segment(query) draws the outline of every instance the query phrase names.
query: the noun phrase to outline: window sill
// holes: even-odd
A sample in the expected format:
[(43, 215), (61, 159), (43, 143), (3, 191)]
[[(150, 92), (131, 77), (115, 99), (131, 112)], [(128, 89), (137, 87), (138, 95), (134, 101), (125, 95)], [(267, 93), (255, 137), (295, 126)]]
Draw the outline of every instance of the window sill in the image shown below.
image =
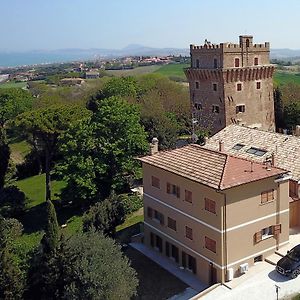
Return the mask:
[(264, 240), (274, 237), (274, 235), (265, 235), (267, 236), (262, 236), (262, 240)]
[(273, 199), (273, 200), (265, 202), (266, 203), (261, 203), (258, 205), (262, 206), (272, 203), (276, 202), (275, 201), (275, 199)]

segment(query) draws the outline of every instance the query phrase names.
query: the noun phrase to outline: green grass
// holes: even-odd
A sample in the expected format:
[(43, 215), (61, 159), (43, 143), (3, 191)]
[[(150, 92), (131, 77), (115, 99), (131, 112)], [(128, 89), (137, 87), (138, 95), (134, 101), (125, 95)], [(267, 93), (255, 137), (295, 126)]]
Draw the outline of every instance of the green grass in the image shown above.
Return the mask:
[(23, 162), (26, 155), (30, 153), (31, 149), (31, 146), (26, 142), (28, 141), (22, 140), (24, 141), (20, 141), (13, 143), (10, 144), (11, 156), (12, 159), (15, 164), (19, 164)]
[(159, 69), (161, 67), (157, 65), (152, 65), (150, 66), (145, 66), (137, 67), (133, 69), (123, 70), (106, 70), (105, 72), (112, 75), (119, 77), (124, 76), (133, 76), (147, 74), (152, 73)]
[[(18, 187), (24, 192), (28, 199), (27, 208), (31, 208), (44, 202), (45, 200), (45, 174), (40, 174), (42, 175), (37, 175), (32, 177), (21, 180), (16, 182), (17, 187)], [(61, 190), (65, 185), (66, 184), (62, 181), (53, 181), (51, 182), (52, 190), (52, 196), (54, 200), (55, 198), (55, 194), (59, 193)]]
[(280, 71), (276, 71), (274, 75), (274, 80), (275, 84), (282, 84), (293, 83), (300, 84), (300, 73), (284, 72)]
[(25, 88), (27, 86), (27, 82), (8, 82), (6, 83), (2, 83), (0, 84), (0, 88)]
[(154, 72), (168, 77), (178, 77), (184, 79), (186, 79), (183, 69), (186, 68), (187, 68), (191, 65), (187, 64), (168, 64), (161, 67), (156, 71)]

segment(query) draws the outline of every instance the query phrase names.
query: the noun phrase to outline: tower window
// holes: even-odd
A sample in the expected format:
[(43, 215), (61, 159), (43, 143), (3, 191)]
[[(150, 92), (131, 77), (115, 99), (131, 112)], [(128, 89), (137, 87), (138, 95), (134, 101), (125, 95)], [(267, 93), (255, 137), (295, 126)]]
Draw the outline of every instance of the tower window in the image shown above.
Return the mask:
[(215, 83), (213, 83), (213, 91), (217, 91), (217, 84)]
[(256, 82), (256, 88), (259, 89), (261, 88), (261, 82)]
[(199, 89), (199, 85), (200, 86), (198, 81), (196, 81), (195, 84), (195, 88), (198, 89)]
[(214, 60), (214, 68), (218, 68), (218, 62), (216, 58)]
[(240, 105), (236, 106), (236, 113), (244, 113), (245, 111), (245, 105)]
[(242, 84), (241, 83), (237, 83), (237, 91), (241, 91), (242, 89)]
[(194, 106), (197, 110), (202, 110), (202, 104), (200, 103), (195, 103)]
[(254, 60), (254, 65), (258, 65), (258, 57), (255, 57)]
[(220, 109), (218, 105), (213, 105), (212, 108), (212, 112), (215, 113), (219, 113), (220, 111)]
[(234, 60), (235, 64), (235, 67), (239, 67), (240, 66), (239, 62), (239, 58), (235, 58), (235, 62)]
[(200, 68), (200, 63), (199, 59), (196, 59), (196, 68)]
[(249, 39), (246, 39), (246, 47), (249, 47), (250, 43)]

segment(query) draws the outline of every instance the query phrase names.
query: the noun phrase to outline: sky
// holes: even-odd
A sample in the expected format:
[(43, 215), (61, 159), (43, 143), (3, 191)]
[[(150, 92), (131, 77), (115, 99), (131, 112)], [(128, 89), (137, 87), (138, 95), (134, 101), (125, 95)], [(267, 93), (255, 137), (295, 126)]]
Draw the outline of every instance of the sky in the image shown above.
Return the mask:
[(188, 48), (190, 44), (202, 44), (205, 38), (214, 43), (227, 42), (238, 42), (238, 36), (242, 34), (250, 34), (254, 36), (254, 42), (259, 43), (269, 41), (272, 48), (283, 48), (300, 49), (299, 29), (300, 25), (300, 0), (294, 0), (213, 0), (79, 0), (0, 0), (0, 50), (18, 51), (37, 50), (49, 50), (69, 48), (78, 48), (87, 49), (94, 48), (121, 49), (130, 44), (138, 44), (146, 46), (163, 48), (167, 47)]

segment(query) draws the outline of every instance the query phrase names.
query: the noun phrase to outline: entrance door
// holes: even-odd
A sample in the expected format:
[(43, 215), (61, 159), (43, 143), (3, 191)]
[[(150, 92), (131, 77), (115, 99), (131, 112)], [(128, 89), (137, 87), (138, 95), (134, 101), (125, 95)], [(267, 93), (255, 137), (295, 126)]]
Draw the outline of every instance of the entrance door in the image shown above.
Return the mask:
[(216, 283), (217, 283), (217, 271), (215, 267), (214, 267), (212, 263), (210, 263), (210, 285), (212, 285)]

